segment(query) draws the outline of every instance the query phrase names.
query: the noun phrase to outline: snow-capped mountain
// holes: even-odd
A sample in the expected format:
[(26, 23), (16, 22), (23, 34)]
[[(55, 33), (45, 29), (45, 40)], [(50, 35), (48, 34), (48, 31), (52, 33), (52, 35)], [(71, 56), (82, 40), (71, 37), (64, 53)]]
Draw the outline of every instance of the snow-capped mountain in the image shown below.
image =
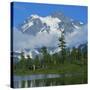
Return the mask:
[(67, 47), (71, 48), (74, 47), (78, 47), (83, 44), (87, 43), (87, 24), (82, 23), (84, 22), (78, 21), (77, 21), (64, 15), (64, 14), (60, 12), (56, 12), (48, 16), (43, 17), (38, 15), (31, 15), (18, 27), (20, 28), (14, 28), (14, 33), (13, 37), (14, 36), (13, 40), (14, 46), (14, 51), (21, 51), (23, 50), (27, 56), (28, 53), (32, 58), (36, 56), (36, 55), (40, 55), (40, 51), (39, 49), (44, 46), (46, 46), (48, 50), (49, 53), (52, 54), (60, 51), (60, 49), (58, 47), (58, 43), (59, 43), (58, 39), (61, 35), (61, 31), (64, 31), (65, 35), (65, 39)]
[(59, 12), (57, 12), (52, 14), (51, 15), (51, 16), (42, 17), (38, 15), (32, 15), (29, 17), (28, 17), (26, 21), (23, 21), (25, 22), (21, 25), (20, 29), (23, 33), (32, 34), (30, 35), (35, 35), (39, 32), (45, 32), (45, 31), (49, 33), (49, 32), (54, 31), (54, 30), (59, 32), (63, 27), (66, 34), (68, 32), (69, 33), (74, 31), (74, 29), (79, 29), (84, 25), (83, 22), (76, 21), (72, 19), (65, 16), (63, 16), (65, 15)]

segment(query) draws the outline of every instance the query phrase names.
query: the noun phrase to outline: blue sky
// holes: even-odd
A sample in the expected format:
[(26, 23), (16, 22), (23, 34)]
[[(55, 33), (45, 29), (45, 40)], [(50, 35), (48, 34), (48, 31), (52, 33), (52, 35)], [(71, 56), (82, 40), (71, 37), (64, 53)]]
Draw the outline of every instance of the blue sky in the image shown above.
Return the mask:
[(18, 2), (14, 2), (13, 5), (13, 13), (14, 27), (16, 27), (20, 24), (22, 24), (25, 19), (32, 14), (37, 14), (41, 16), (47, 16), (53, 13), (54, 12), (59, 11), (65, 13), (63, 14), (75, 20), (82, 21), (80, 22), (87, 23), (87, 7), (85, 6), (78, 6), (64, 5), (59, 5), (45, 4), (40, 4), (32, 3)]

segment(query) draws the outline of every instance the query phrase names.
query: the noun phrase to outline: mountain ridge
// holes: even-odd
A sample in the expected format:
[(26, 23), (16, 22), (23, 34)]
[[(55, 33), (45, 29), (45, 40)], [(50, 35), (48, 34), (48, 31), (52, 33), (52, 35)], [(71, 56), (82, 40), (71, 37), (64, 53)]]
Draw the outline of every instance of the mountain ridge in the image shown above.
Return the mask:
[(18, 51), (16, 50), (22, 51), (22, 50), (26, 52), (27, 54), (27, 50), (25, 49), (32, 49), (32, 51), (36, 49), (34, 48), (40, 48), (44, 46), (49, 47), (55, 47), (55, 49), (54, 50), (50, 50), (52, 54), (55, 51), (56, 52), (60, 50), (56, 47), (58, 47), (58, 43), (59, 43), (58, 39), (61, 35), (61, 31), (64, 31), (65, 36), (66, 46), (70, 48), (75, 47), (77, 47), (87, 42), (87, 24), (82, 23), (84, 22), (73, 20), (75, 19), (70, 18), (59, 12), (60, 13), (54, 13), (51, 15), (44, 17), (37, 15), (30, 15), (30, 17), (29, 17), (25, 20), (23, 24), (20, 25), (20, 27), (15, 29), (14, 32), (14, 48), (15, 50), (13, 51)]

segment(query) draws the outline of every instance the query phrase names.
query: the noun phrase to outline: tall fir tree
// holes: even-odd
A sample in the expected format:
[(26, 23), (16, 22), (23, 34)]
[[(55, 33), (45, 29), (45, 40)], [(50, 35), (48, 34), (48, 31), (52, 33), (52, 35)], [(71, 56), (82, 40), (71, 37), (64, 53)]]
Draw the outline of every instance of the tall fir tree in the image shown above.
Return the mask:
[(66, 58), (66, 52), (65, 47), (66, 49), (66, 44), (64, 35), (64, 31), (61, 31), (61, 37), (59, 39), (59, 44), (58, 44), (61, 50), (60, 54), (61, 52), (61, 60), (63, 64)]
[(27, 55), (26, 64), (27, 69), (32, 70), (33, 61), (30, 56), (31, 55)]
[(17, 64), (17, 68), (22, 69), (22, 70), (26, 69), (26, 60), (24, 54), (24, 52), (22, 52), (21, 51), (20, 60)]
[(41, 50), (41, 52), (43, 56), (43, 63), (45, 67), (46, 69), (50, 61), (50, 56), (48, 52), (46, 47), (42, 47)]
[(37, 54), (34, 60), (35, 68), (38, 69), (40, 68), (40, 63), (39, 56)]
[(25, 59), (24, 52), (21, 52), (20, 59), (20, 60), (24, 61)]

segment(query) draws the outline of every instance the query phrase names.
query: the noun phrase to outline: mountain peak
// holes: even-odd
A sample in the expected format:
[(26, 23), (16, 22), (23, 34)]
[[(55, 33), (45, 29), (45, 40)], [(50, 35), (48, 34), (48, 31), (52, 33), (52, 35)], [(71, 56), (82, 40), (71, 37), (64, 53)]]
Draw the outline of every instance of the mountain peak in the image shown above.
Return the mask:
[(20, 30), (24, 33), (28, 34), (35, 35), (38, 33), (43, 32), (47, 32), (48, 33), (54, 31), (59, 31), (63, 28), (65, 32), (66, 33), (70, 33), (77, 29), (78, 30), (82, 25), (83, 27), (83, 23), (75, 20), (64, 15), (62, 12), (57, 11), (48, 16), (45, 16), (43, 17), (36, 14), (33, 14), (28, 17), (26, 21), (23, 21), (25, 22), (21, 25)]

